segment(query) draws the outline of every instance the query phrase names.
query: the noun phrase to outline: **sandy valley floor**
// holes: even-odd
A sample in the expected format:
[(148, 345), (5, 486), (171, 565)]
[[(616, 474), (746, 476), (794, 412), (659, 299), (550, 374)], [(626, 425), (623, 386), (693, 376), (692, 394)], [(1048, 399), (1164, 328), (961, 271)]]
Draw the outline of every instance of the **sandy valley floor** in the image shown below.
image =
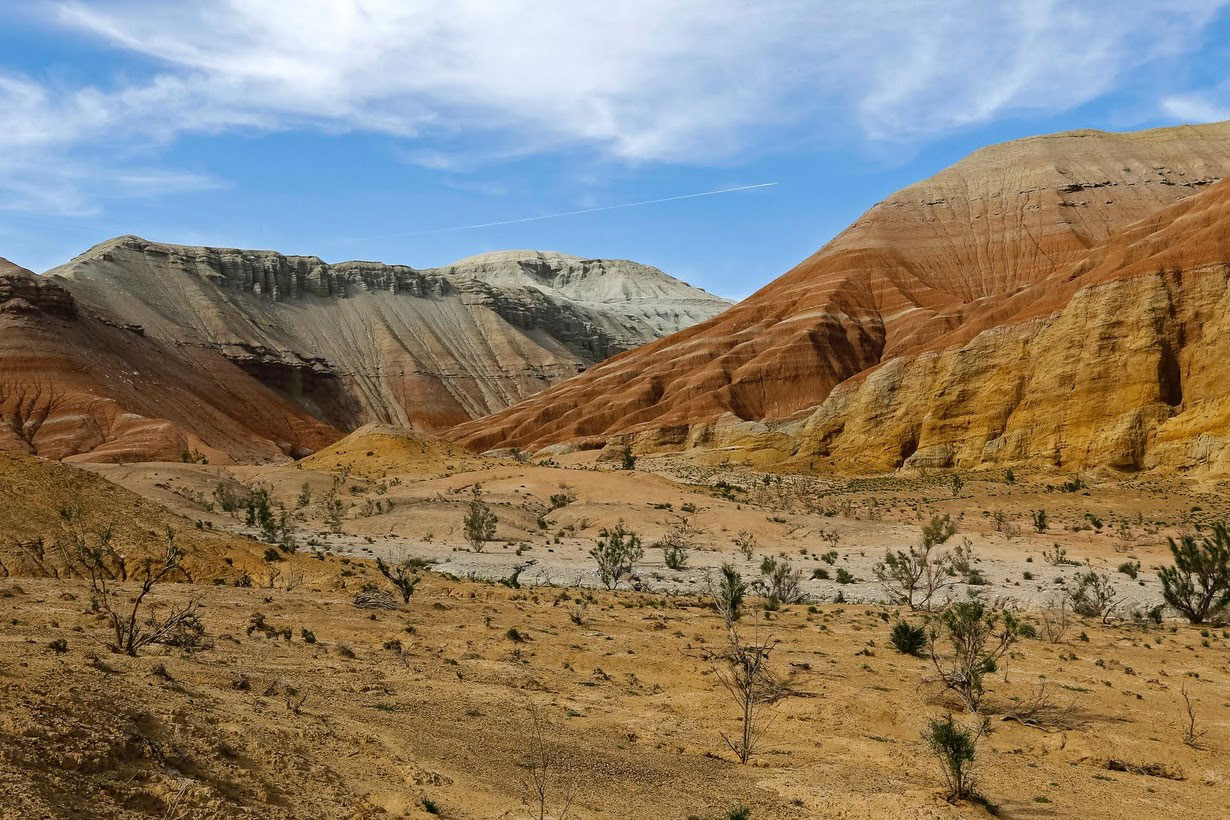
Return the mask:
[[(629, 472), (584, 455), (550, 464), (442, 456), (404, 470), (365, 452), (334, 463), (263, 467), (157, 464), (95, 466), (90, 469), (213, 530), (246, 530), (239, 516), (219, 510), (214, 489), (266, 487), (290, 511), (298, 552), (236, 588), (228, 577), (159, 587), (154, 602), (200, 597), (209, 646), (194, 652), (153, 646), (134, 659), (105, 650), (106, 625), (90, 610), (88, 586), (78, 580), (0, 578), (0, 774), (6, 786), (2, 817), (538, 817), (523, 804), (527, 760), (539, 752), (554, 761), (547, 817), (559, 817), (558, 790), (575, 791), (569, 817), (722, 818), (742, 804), (753, 818), (947, 818), (988, 816), (984, 806), (942, 800), (940, 772), (919, 738), (925, 720), (957, 705), (937, 687), (929, 660), (899, 654), (887, 640), (894, 621), (922, 617), (884, 605), (871, 567), (885, 551), (917, 540), (920, 522), (946, 512), (956, 520), (987, 583), (951, 589), (1016, 608), (1041, 631), (1040, 613), (1086, 563), (1110, 576), (1122, 601), (1110, 623), (1076, 619), (1054, 643), (1044, 635), (1020, 642), (990, 683), (990, 729), (979, 753), (978, 785), (1000, 816), (1109, 818), (1219, 816), (1230, 797), (1230, 632), (1135, 618), (1160, 600), (1154, 568), (1168, 560), (1164, 537), (1230, 515), (1219, 486), (1086, 476), (1087, 487), (1062, 489), (1063, 476), (966, 475), (955, 494), (946, 474), (856, 481), (756, 474), (649, 458)], [(809, 601), (759, 616), (753, 599), (742, 629), (781, 640), (770, 662), (787, 687), (751, 765), (739, 766), (720, 737), (737, 729), (737, 709), (714, 675), (726, 630), (704, 594), (716, 566), (733, 561), (750, 580), (764, 556), (788, 557), (803, 572)], [(634, 579), (613, 593), (598, 589), (589, 552), (600, 530), (622, 520), (642, 535), (647, 548)], [(362, 609), (351, 603), (363, 587), (389, 588), (367, 559), (374, 556), (435, 560), (409, 604), (394, 610)], [(499, 517), (496, 539), (474, 553), (462, 538), (461, 516), (475, 482)], [(698, 529), (686, 568), (670, 571), (653, 543), (684, 516)], [(1030, 726), (1002, 718), (1040, 688), (1070, 715), (1058, 725)], [(1193, 699), (1202, 735), (1194, 747), (1183, 742), (1183, 689)], [(323, 502), (333, 492), (347, 506), (341, 534), (328, 533)], [(734, 547), (740, 530), (756, 541), (749, 559)], [(533, 709), (547, 724), (537, 742), (530, 727)], [(1050, 564), (1057, 544), (1075, 564)], [(1037, 509), (1049, 512), (1045, 532), (1032, 525)], [(570, 495), (568, 504), (549, 510), (552, 494)], [(1137, 579), (1117, 569), (1139, 561)]]
[[(600, 592), (575, 624), (576, 591), (521, 589), (430, 577), (405, 610), (372, 614), (352, 606), (349, 590), (205, 588), (202, 592), (213, 648), (190, 654), (156, 648), (134, 659), (102, 649), (103, 625), (88, 613), (82, 584), (25, 580), (0, 584), (0, 715), (0, 772), (7, 784), (4, 817), (425, 817), (424, 797), (449, 818), (524, 817), (521, 763), (530, 752), (527, 704), (533, 702), (550, 722), (546, 743), (573, 768), (558, 779), (575, 783), (575, 817), (720, 817), (731, 805), (747, 805), (755, 818), (935, 818), (983, 816), (981, 806), (950, 806), (939, 798), (939, 773), (918, 738), (925, 716), (941, 714), (947, 703), (929, 683), (929, 662), (899, 654), (887, 642), (889, 612), (862, 606), (789, 607), (761, 625), (783, 642), (772, 659), (793, 692), (775, 707), (763, 750), (747, 768), (734, 762), (718, 733), (735, 731), (737, 711), (713, 677), (708, 652), (722, 646), (722, 621), (696, 598)], [(1073, 728), (1048, 730), (993, 719), (978, 771), (982, 790), (1006, 818), (1217, 816), (1226, 806), (1230, 712), (1226, 638), (1219, 632), (1206, 641), (1194, 627), (1111, 627), (1077, 623), (1062, 643), (1026, 640), (991, 685), (995, 713), (1045, 683), (1060, 703), (1077, 705)], [(1189, 688), (1208, 733), (1197, 750), (1181, 741), (1181, 686)], [(1108, 770), (1109, 760), (1165, 768), (1165, 777)], [(257, 612), (272, 629), (291, 629), (291, 639), (246, 632)]]

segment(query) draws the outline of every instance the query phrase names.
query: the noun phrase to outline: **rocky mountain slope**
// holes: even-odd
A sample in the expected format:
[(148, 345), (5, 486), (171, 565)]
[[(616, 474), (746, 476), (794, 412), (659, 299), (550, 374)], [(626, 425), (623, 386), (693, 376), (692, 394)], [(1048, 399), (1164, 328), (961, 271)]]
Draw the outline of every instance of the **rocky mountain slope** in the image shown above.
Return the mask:
[(481, 255), (433, 271), (355, 261), (331, 266), (314, 257), (290, 257), (271, 252), (159, 245), (127, 235), (101, 244), (41, 278), (8, 262), (0, 263), (0, 449), (85, 461), (175, 460), (198, 453), (214, 461), (266, 461), (311, 454), (368, 422), (435, 430), (503, 407), (619, 352), (712, 315), (729, 304), (650, 267), (626, 261), (596, 260), (530, 251)]
[(49, 273), (85, 305), (143, 327), (147, 335), (178, 346), (218, 352), (298, 407), (344, 431), (371, 421), (436, 430), (498, 410), (607, 358), (718, 313), (730, 304), (648, 266), (621, 260), (588, 260), (556, 253), (510, 251), (471, 257), (444, 268), (423, 270), (371, 262), (326, 263), (313, 256), (285, 256), (276, 252), (164, 245), (127, 235), (103, 243)]
[[(1194, 330), (1218, 303), (1218, 276), (1230, 259), (1221, 240), (1221, 177), (1230, 176), (1230, 123), (1119, 134), (1083, 131), (1027, 139), (979, 150), (952, 167), (883, 201), (808, 260), (729, 311), (707, 322), (621, 356), (488, 419), (458, 427), (452, 436), (476, 448), (632, 437), (643, 447), (708, 446), (760, 452), (761, 457), (871, 471), (907, 464), (962, 465), (1038, 460), (1061, 468), (1177, 466), (1208, 459), (1203, 442), (1222, 429), (1210, 418), (1188, 430), (1197, 399), (1183, 370), (1211, 352)], [(1186, 442), (1158, 450), (1159, 423), (1174, 418), (1166, 427)], [(807, 423), (740, 423), (789, 418), (819, 405)], [(1200, 399), (1217, 400), (1211, 384)]]
[(80, 306), (69, 292), (51, 280), (0, 259), (0, 449), (41, 455), (56, 459), (123, 460), (178, 460), (191, 449), (243, 460), (262, 460), (309, 453), (338, 438), (337, 431), (288, 403), (223, 357), (200, 349), (170, 344), (147, 336), (138, 327), (122, 324)]

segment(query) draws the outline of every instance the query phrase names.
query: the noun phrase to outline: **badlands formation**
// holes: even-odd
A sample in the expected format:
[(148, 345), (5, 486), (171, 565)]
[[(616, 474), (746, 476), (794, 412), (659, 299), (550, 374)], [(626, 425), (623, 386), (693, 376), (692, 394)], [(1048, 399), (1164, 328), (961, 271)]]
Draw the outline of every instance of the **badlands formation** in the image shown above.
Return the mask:
[(1227, 407), (1218, 365), (1225, 360), (1224, 339), (1230, 192), (1219, 180), (1230, 175), (1230, 122), (1122, 134), (1080, 131), (1020, 140), (979, 150), (955, 165), (882, 201), (811, 258), (720, 316), (620, 356), (492, 416), (454, 429), (449, 436), (476, 449), (560, 445), (589, 447), (628, 442), (643, 451), (695, 448), (763, 464), (869, 473), (908, 467), (973, 467), (1029, 463), (1068, 471), (1104, 466), (1123, 470), (1225, 468)]
[(326, 445), (340, 436), (336, 430), (292, 405), (224, 358), (203, 349), (176, 345), (147, 335), (141, 328), (82, 307), (62, 285), (0, 259), (0, 449), (57, 459), (114, 461), (179, 460), (184, 452), (198, 450), (242, 460), (263, 460), (306, 454)]
[(501, 252), (464, 259), (445, 268), (422, 270), (369, 262), (325, 263), (316, 257), (286, 256), (272, 252), (162, 245), (126, 235), (100, 244), (39, 280), (11, 265), (0, 271), (0, 446), (60, 459), (99, 461), (179, 460), (184, 453), (199, 453), (214, 461), (274, 460), (307, 455), (368, 422), (437, 430), (497, 410), (617, 353), (714, 315), (729, 303), (641, 264), (528, 251)]

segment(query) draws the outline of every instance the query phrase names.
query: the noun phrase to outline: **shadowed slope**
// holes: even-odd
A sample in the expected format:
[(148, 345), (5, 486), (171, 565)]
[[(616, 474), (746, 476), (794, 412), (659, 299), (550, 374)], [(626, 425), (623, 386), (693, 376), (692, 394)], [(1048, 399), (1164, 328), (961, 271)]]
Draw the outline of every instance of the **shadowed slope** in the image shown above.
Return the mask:
[(142, 557), (156, 555), (164, 548), (167, 528), (174, 530), (175, 543), (185, 552), (185, 568), (196, 581), (237, 580), (245, 570), (254, 574), (263, 566), (262, 556), (267, 546), (231, 533), (195, 529), (192, 521), (84, 469), (14, 453), (0, 452), (0, 494), (7, 500), (0, 508), (0, 577), (64, 575), (64, 563), (55, 543), (63, 534), (59, 510), (69, 508), (79, 511), (86, 529), (93, 535), (109, 525), (114, 527), (114, 545), (135, 569)]

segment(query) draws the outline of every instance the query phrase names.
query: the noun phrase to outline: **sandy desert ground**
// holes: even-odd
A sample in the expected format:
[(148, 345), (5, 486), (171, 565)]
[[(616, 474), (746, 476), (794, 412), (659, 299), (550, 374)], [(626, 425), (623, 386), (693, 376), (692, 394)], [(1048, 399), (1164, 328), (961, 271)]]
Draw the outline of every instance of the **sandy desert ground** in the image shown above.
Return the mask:
[[(0, 585), (0, 689), (6, 817), (428, 817), (472, 818), (537, 816), (523, 804), (524, 761), (535, 752), (529, 704), (548, 721), (543, 747), (560, 762), (550, 786), (576, 790), (570, 817), (720, 818), (734, 806), (747, 806), (755, 818), (946, 818), (986, 816), (984, 806), (946, 803), (940, 796), (939, 771), (919, 740), (923, 722), (953, 706), (931, 682), (930, 661), (898, 654), (886, 640), (897, 611), (858, 605), (791, 606), (762, 620), (759, 627), (782, 641), (771, 660), (789, 687), (750, 766), (737, 765), (719, 735), (738, 730), (738, 711), (713, 676), (713, 654), (723, 646), (723, 621), (694, 596), (597, 591), (576, 624), (572, 616), (589, 593), (548, 587), (515, 589), (428, 575), (407, 608), (374, 612), (352, 606), (353, 591), (322, 581), (291, 590), (171, 585), (162, 598), (200, 593), (212, 647), (191, 653), (155, 647), (135, 658), (109, 653), (101, 645), (105, 627), (90, 611), (82, 583), (21, 579)], [(1061, 642), (1025, 640), (991, 684), (991, 732), (979, 753), (978, 786), (1004, 818), (1218, 816), (1225, 806), (1230, 710), (1226, 636), (1172, 623), (1157, 627), (1075, 623)], [(1059, 705), (1076, 707), (1066, 728), (1026, 726), (1002, 719), (1002, 713), (1045, 683)], [(1204, 735), (1195, 749), (1182, 741), (1183, 686), (1195, 701)], [(255, 622), (291, 637), (249, 629)], [(340, 576), (342, 558), (325, 559)], [(375, 575), (358, 567), (353, 581)]]
[[(1122, 613), (1142, 612), (1161, 601), (1156, 569), (1170, 561), (1166, 538), (1230, 517), (1230, 503), (1218, 483), (1084, 476), (1078, 489), (1064, 488), (1074, 477), (1023, 473), (1006, 482), (1004, 472), (964, 474), (954, 494), (951, 474), (853, 479), (768, 474), (720, 467), (682, 464), (671, 458), (642, 459), (635, 471), (624, 471), (588, 452), (538, 463), (457, 455), (399, 470), (364, 451), (328, 469), (310, 469), (311, 465), (237, 467), (179, 464), (87, 465), (104, 477), (217, 530), (256, 533), (242, 521), (242, 510), (224, 514), (215, 503), (215, 490), (223, 483), (238, 489), (263, 487), (290, 512), (297, 540), (305, 549), (386, 560), (425, 559), (438, 571), (459, 577), (498, 581), (522, 566), (522, 581), (592, 587), (599, 583), (590, 551), (601, 531), (622, 522), (640, 535), (647, 552), (630, 584), (642, 590), (701, 593), (715, 570), (728, 562), (754, 577), (764, 556), (785, 557), (805, 573), (804, 589), (813, 601), (885, 602), (872, 568), (890, 550), (916, 543), (921, 526), (933, 516), (948, 514), (958, 526), (952, 545), (968, 539), (983, 582), (975, 591), (985, 598), (1036, 607), (1053, 603), (1061, 585), (1089, 567), (1107, 575), (1119, 594)], [(499, 519), (494, 539), (479, 553), (467, 546), (461, 524), (475, 484)], [(655, 543), (685, 519), (694, 530), (687, 566), (681, 571), (668, 570)], [(324, 523), (323, 501), (336, 482), (346, 512), (338, 534)], [(750, 556), (742, 555), (734, 543), (742, 531), (755, 540)], [(563, 494), (575, 499), (553, 510), (551, 496)], [(1047, 512), (1046, 530), (1036, 530), (1034, 512)], [(845, 569), (854, 580), (838, 584), (837, 568)], [(1139, 563), (1135, 579), (1118, 569)], [(309, 504), (299, 502), (305, 486), (311, 491)], [(953, 595), (965, 595), (969, 586), (957, 584)], [(1050, 562), (1059, 547), (1065, 563)], [(830, 578), (811, 577), (819, 569)]]
[[(1230, 797), (1230, 632), (1144, 616), (1161, 599), (1155, 569), (1168, 561), (1165, 537), (1230, 516), (1218, 484), (1091, 475), (1065, 489), (1066, 475), (965, 474), (955, 489), (948, 473), (859, 480), (774, 475), (646, 457), (630, 472), (591, 453), (535, 462), (426, 451), (416, 461), (367, 441), (356, 450), (282, 466), (222, 467), (205, 464), (98, 465), (87, 468), (185, 517), (194, 530), (254, 533), (239, 511), (223, 512), (215, 490), (266, 488), (287, 510), (297, 552), (245, 566), (251, 587), (235, 587), (231, 575), (157, 587), (150, 598), (158, 605), (195, 596), (202, 606), (206, 648), (147, 647), (135, 658), (106, 650), (107, 631), (82, 580), (15, 577), (0, 580), (0, 764), (6, 817), (539, 817), (526, 801), (527, 761), (551, 760), (546, 817), (561, 817), (563, 791), (573, 792), (568, 817), (723, 818), (785, 818), (1130, 817), (1219, 816)], [(976, 774), (983, 803), (944, 801), (940, 769), (920, 738), (927, 718), (964, 710), (939, 685), (930, 659), (898, 653), (888, 635), (899, 618), (922, 624), (923, 615), (887, 605), (871, 568), (886, 550), (915, 542), (923, 521), (948, 513), (984, 584), (955, 579), (950, 593), (1017, 609), (1038, 635), (1018, 642), (992, 677)], [(788, 558), (802, 573), (806, 601), (767, 613), (751, 598), (740, 626), (744, 634), (781, 641), (770, 657), (784, 695), (762, 713), (770, 720), (750, 765), (740, 765), (721, 737), (739, 729), (738, 709), (716, 676), (728, 635), (707, 594), (718, 566), (729, 561), (754, 580), (764, 557)], [(1108, 575), (1120, 600), (1107, 620), (1073, 617), (1061, 636), (1048, 636), (1041, 614), (1088, 566)], [(601, 588), (588, 553), (601, 531), (621, 520), (644, 537), (645, 557), (614, 593)], [(354, 606), (362, 590), (392, 590), (369, 558), (431, 561), (410, 602), (389, 610)], [(475, 483), (499, 519), (495, 538), (476, 552), (463, 539), (461, 520)], [(669, 570), (654, 543), (686, 516), (695, 529), (685, 568)], [(1008, 717), (1041, 690), (1062, 715), (1030, 725)], [(1185, 744), (1185, 690), (1194, 707), (1200, 738)], [(330, 532), (326, 503), (342, 499), (341, 533)], [(749, 558), (735, 547), (740, 531), (754, 540)], [(1032, 523), (1039, 508), (1049, 513), (1044, 532)], [(1057, 544), (1071, 563), (1052, 564)]]

